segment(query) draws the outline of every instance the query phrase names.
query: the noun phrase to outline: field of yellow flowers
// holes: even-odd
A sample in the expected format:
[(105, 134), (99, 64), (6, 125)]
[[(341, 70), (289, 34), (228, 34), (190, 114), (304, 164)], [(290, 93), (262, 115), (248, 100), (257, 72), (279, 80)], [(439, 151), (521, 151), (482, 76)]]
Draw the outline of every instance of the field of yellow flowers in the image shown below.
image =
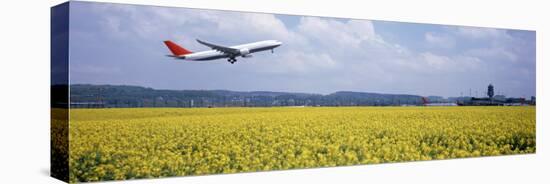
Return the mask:
[(334, 166), (425, 160), (531, 153), (536, 153), (535, 120), (535, 107), (312, 107), (296, 108), (287, 107), (283, 108), (144, 108), (122, 109), (70, 109), (69, 148), (70, 181), (75, 182), (190, 175), (195, 175)]

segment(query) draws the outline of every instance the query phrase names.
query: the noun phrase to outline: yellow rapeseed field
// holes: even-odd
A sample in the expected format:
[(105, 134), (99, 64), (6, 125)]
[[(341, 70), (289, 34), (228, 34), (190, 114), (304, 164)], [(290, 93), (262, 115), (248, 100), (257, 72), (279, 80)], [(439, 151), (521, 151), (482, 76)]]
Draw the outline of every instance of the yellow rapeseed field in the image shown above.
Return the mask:
[(70, 109), (69, 150), (70, 182), (190, 175), (195, 175), (303, 168), (425, 160), (429, 160), (528, 153), (536, 153), (535, 122), (535, 107), (312, 107), (296, 108), (287, 107), (281, 108), (165, 108), (101, 109)]

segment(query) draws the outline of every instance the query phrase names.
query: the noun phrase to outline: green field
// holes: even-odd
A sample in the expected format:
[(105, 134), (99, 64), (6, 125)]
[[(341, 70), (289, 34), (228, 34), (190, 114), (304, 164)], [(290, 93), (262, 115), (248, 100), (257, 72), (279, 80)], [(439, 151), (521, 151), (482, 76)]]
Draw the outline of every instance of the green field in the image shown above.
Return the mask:
[(266, 108), (144, 108), (122, 109), (70, 109), (69, 149), (70, 182), (190, 175), (194, 175), (288, 169), (425, 160), (531, 153), (536, 153), (535, 107), (344, 107)]

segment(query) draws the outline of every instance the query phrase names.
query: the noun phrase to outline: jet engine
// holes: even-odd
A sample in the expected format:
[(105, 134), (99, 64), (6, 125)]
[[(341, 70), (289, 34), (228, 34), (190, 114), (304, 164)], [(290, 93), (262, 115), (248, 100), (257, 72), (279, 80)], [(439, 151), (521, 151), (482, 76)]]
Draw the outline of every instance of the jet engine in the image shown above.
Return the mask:
[(251, 51), (247, 48), (244, 48), (239, 50), (241, 55), (244, 56), (249, 54), (250, 52)]

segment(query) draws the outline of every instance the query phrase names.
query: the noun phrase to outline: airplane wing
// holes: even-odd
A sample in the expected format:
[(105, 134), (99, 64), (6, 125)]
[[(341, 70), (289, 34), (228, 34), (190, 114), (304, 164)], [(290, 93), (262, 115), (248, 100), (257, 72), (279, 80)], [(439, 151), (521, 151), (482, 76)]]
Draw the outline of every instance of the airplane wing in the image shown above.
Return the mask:
[(197, 38), (197, 42), (199, 42), (199, 43), (209, 47), (214, 50), (216, 50), (222, 52), (226, 54), (232, 55), (236, 55), (240, 54), (240, 51), (241, 50), (228, 47), (221, 46), (205, 42), (198, 39)]

